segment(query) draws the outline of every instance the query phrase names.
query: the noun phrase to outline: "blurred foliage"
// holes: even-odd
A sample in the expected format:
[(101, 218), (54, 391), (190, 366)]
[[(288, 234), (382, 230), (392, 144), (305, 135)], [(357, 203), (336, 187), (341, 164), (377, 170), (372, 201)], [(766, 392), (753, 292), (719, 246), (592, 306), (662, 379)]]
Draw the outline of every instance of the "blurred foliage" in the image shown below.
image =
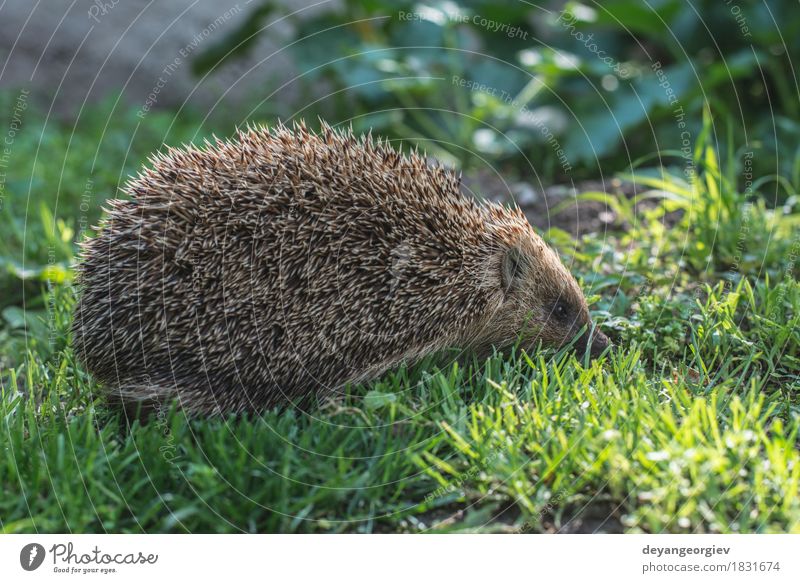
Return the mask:
[[(171, 112), (153, 111), (142, 117), (118, 96), (111, 96), (103, 102), (83, 109), (77, 118), (68, 123), (47, 116), (32, 104), (21, 116), (21, 128), (8, 148), (2, 175), (0, 197), (0, 310), (10, 305), (23, 306), (28, 310), (41, 308), (41, 290), (46, 283), (60, 283), (71, 278), (71, 265), (76, 249), (75, 244), (93, 232), (92, 227), (97, 224), (106, 199), (120, 196), (119, 189), (130, 175), (135, 175), (149, 154), (158, 150), (165, 144), (177, 144), (199, 140), (209, 135), (215, 126), (193, 111), (184, 112), (179, 116)], [(0, 110), (12, 115), (16, 93), (0, 91)]]
[[(604, 192), (586, 192), (576, 196), (576, 201), (599, 201), (613, 209), (619, 219), (627, 225), (620, 243), (632, 251), (626, 256), (629, 262), (662, 274), (677, 276), (676, 269), (698, 280), (724, 278), (736, 284), (744, 273), (780, 278), (783, 271), (792, 276), (796, 270), (793, 262), (786, 262), (795, 253), (793, 235), (800, 230), (800, 216), (797, 212), (797, 185), (775, 176), (750, 179), (744, 189), (737, 188), (737, 176), (748, 171), (752, 157), (748, 151), (738, 156), (730, 150), (722, 162), (711, 141), (712, 119), (707, 109), (703, 116), (703, 126), (687, 160), (678, 152), (664, 152), (660, 160), (666, 164), (672, 158), (679, 158), (683, 164), (683, 172), (677, 172), (669, 166), (633, 170), (618, 177), (637, 183), (644, 191), (630, 198), (613, 196)], [(774, 209), (767, 208), (763, 198), (753, 196), (754, 192), (765, 192), (776, 185), (786, 195), (786, 203)], [(649, 245), (636, 248), (643, 241), (648, 241)], [(574, 201), (566, 201), (561, 207), (572, 205)]]
[[(790, 58), (800, 56), (800, 12), (793, 1), (741, 2), (666, 0), (614, 0), (602, 3), (552, 2), (535, 6), (525, 2), (494, 2), (483, 0), (411, 2), (347, 0), (308, 19), (301, 13), (288, 16), (296, 25), (295, 39), (288, 47), (303, 74), (296, 82), (308, 87), (330, 87), (324, 98), (289, 114), (309, 118), (319, 113), (334, 121), (351, 122), (359, 131), (371, 128), (385, 135), (423, 143), (428, 152), (468, 167), (489, 163), (550, 180), (602, 176), (605, 170), (620, 171), (642, 154), (678, 148), (694, 140), (701, 128), (700, 113), (707, 104), (716, 118), (734, 119), (735, 143), (756, 151), (755, 172), (797, 176), (800, 159), (800, 129), (797, 79)], [(266, 25), (266, 15), (289, 11), (274, 2), (262, 2), (253, 19), (199, 57), (202, 72), (246, 53), (257, 30)], [(678, 125), (681, 112), (685, 117), (685, 128)]]

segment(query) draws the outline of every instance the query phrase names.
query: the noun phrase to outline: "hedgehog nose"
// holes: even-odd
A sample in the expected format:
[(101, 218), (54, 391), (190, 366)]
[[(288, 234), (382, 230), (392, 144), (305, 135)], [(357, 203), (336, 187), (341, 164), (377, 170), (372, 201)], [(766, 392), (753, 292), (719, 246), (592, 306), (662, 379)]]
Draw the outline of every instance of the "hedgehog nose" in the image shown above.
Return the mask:
[(603, 352), (607, 348), (611, 345), (609, 338), (604, 334), (598, 330), (594, 330), (591, 338), (590, 355), (592, 359), (598, 358)]
[(579, 339), (576, 344), (576, 348), (581, 356), (588, 350), (591, 359), (598, 358), (611, 343), (607, 336), (595, 328), (585, 332)]

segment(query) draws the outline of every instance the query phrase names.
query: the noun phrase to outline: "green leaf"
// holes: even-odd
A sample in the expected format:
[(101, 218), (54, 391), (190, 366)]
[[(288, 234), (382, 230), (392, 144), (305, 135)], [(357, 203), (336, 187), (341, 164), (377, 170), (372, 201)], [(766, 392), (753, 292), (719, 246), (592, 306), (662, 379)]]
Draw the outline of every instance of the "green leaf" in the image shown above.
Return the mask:
[(15, 306), (9, 306), (2, 311), (3, 318), (10, 329), (21, 329), (26, 327), (26, 321), (25, 312), (22, 308)]
[(378, 409), (397, 401), (397, 396), (393, 393), (384, 393), (376, 390), (372, 390), (367, 393), (364, 398), (364, 403), (367, 408), (371, 410)]

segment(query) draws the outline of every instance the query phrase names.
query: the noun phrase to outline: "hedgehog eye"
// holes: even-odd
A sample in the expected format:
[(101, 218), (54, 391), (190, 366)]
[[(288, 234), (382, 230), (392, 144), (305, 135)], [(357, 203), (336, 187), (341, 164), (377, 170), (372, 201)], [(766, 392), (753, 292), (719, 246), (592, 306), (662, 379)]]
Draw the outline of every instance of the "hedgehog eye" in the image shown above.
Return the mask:
[(502, 265), (502, 283), (504, 291), (508, 291), (517, 287), (519, 281), (523, 275), (525, 266), (523, 257), (519, 249), (512, 247), (504, 254)]
[(560, 320), (564, 321), (568, 318), (569, 310), (565, 303), (561, 302), (557, 302), (555, 306), (553, 311), (555, 316)]

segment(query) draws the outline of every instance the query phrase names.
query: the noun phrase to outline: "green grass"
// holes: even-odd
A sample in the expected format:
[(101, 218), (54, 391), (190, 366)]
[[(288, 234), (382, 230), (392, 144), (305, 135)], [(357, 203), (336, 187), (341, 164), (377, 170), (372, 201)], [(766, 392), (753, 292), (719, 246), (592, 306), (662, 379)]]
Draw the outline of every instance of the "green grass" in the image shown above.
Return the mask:
[[(24, 216), (26, 183), (0, 218), (0, 227), (28, 228), (26, 238), (5, 237), (4, 261), (41, 267), (26, 274), (9, 268), (1, 281), (11, 290), (26, 285), (26, 310), (16, 296), (6, 301), (0, 333), (0, 411), (3, 451), (0, 461), (0, 529), (6, 532), (316, 532), (475, 531), (536, 532), (566, 529), (642, 532), (800, 532), (800, 284), (796, 282), (800, 240), (794, 208), (767, 209), (758, 193), (740, 192), (737, 156), (719, 160), (704, 134), (694, 149), (698, 179), (686, 185), (669, 169), (634, 170), (652, 190), (642, 195), (643, 206), (595, 193), (586, 196), (611, 203), (630, 228), (584, 238), (568, 261), (590, 295), (595, 318), (618, 346), (607, 358), (589, 364), (566, 352), (495, 354), (490, 360), (435, 368), (432, 360), (316, 405), (307, 412), (275, 410), (256, 417), (187, 420), (177, 408), (162, 409), (146, 423), (127, 423), (122, 414), (105, 406), (100, 389), (77, 364), (67, 342), (73, 296), (70, 284), (77, 218), (71, 214), (82, 190), (64, 186), (60, 211), (52, 211), (56, 175), (36, 181), (38, 212)], [(95, 191), (113, 193), (114, 176), (139, 161), (119, 156), (106, 164), (113, 176), (96, 179)], [(574, 246), (555, 229), (545, 235), (565, 250)], [(154, 134), (165, 121), (155, 118), (141, 132)], [(92, 150), (90, 138), (72, 146)], [(48, 261), (47, 249), (58, 249), (56, 261)], [(781, 184), (793, 196), (797, 185)], [(124, 135), (124, 119), (115, 130)]]

